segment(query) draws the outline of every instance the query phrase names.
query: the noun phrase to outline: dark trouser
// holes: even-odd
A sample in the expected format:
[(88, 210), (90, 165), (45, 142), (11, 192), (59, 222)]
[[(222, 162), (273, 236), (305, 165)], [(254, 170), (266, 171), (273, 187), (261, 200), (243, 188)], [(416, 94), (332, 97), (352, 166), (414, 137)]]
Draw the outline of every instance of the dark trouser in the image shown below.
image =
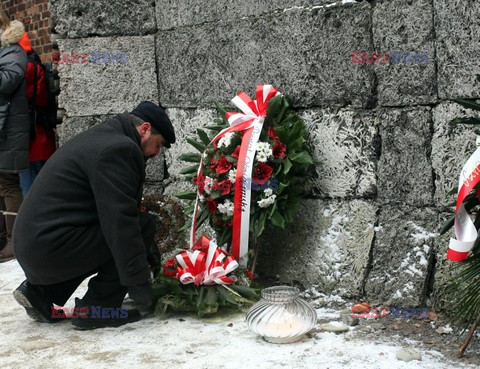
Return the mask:
[(19, 177), (18, 173), (6, 173), (0, 172), (0, 198), (2, 198), (4, 202), (5, 206), (7, 212), (17, 213), (23, 200), (23, 198), (19, 182)]
[[(82, 306), (100, 306), (117, 308), (121, 306), (124, 298), (127, 292), (127, 287), (121, 285), (118, 272), (113, 257), (111, 257), (98, 267), (81, 275), (59, 283), (47, 285), (34, 285), (30, 284), (32, 289), (45, 298), (49, 303), (53, 303), (59, 306), (63, 306), (70, 297), (84, 280), (90, 276), (98, 273), (95, 277), (91, 278), (88, 284), (88, 289), (81, 302)], [(140, 223), (143, 240), (147, 250), (155, 243), (154, 238), (156, 231), (155, 223), (149, 214), (140, 213)]]
[(34, 161), (29, 163), (29, 169), (25, 171), (19, 172), (20, 184), (23, 196), (24, 198), (27, 195), (33, 182), (46, 162), (45, 160), (40, 160), (38, 161)]

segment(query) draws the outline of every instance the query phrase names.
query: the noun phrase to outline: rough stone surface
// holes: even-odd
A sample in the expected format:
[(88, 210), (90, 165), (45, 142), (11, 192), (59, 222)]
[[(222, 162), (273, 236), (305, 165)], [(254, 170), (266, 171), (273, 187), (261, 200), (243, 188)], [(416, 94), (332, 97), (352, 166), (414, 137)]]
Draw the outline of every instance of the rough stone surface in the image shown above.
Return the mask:
[(57, 131), (59, 140), (59, 146), (61, 146), (78, 134), (92, 127), (105, 121), (115, 115), (102, 115), (98, 116), (85, 116), (79, 117), (75, 116), (69, 117), (65, 117), (62, 123), (57, 127)]
[(475, 77), (480, 71), (480, 42), (480, 26), (479, 22), (480, 2), (476, 1), (442, 0), (435, 0), (435, 15), (436, 51), (438, 74), (438, 91), (439, 97), (449, 99), (461, 97), (469, 97), (480, 98), (480, 80)]
[(366, 298), (372, 303), (382, 302), (392, 305), (399, 304), (406, 307), (413, 307), (420, 306), (424, 303), (426, 292), (426, 287), (432, 265), (433, 240), (438, 223), (436, 211), (430, 208), (420, 208), (401, 206), (383, 206), (379, 218), (372, 255), (373, 264), (365, 285)]
[(361, 200), (343, 201), (304, 200), (303, 209), (297, 212), (294, 226), (281, 230), (273, 229), (268, 232), (262, 247), (265, 253), (259, 260), (262, 264), (259, 269), (270, 275), (279, 275), (281, 282), (297, 281), (305, 286), (318, 285), (322, 292), (327, 293), (339, 294), (343, 296), (359, 296), (362, 290), (374, 234), (377, 207), (369, 202)]
[(472, 126), (462, 125), (457, 125), (453, 126), (448, 123), (456, 117), (466, 117), (478, 115), (456, 103), (445, 102), (436, 106), (433, 110), (433, 127), (434, 131), (432, 141), (432, 165), (435, 177), (435, 187), (434, 200), (436, 205), (445, 207), (455, 201), (455, 196), (447, 196), (447, 193), (458, 186), (458, 181), (461, 169), (469, 157), (476, 149), (475, 145), (476, 135)]
[(172, 181), (172, 186), (177, 186), (184, 180), (184, 176), (179, 173), (182, 168), (196, 164), (182, 161), (178, 157), (183, 153), (191, 152), (194, 153), (199, 153), (197, 149), (190, 145), (185, 139), (192, 138), (198, 139), (196, 129), (204, 127), (206, 125), (213, 125), (216, 117), (217, 117), (216, 110), (212, 109), (183, 109), (171, 108), (166, 110), (171, 120), (175, 130), (176, 139), (176, 143), (171, 146), (171, 148), (165, 151), (169, 174)]
[(81, 38), (89, 36), (136, 35), (143, 35), (155, 32), (156, 28), (155, 22), (154, 3), (150, 0), (129, 0), (117, 1), (103, 0), (87, 1), (65, 0), (51, 0), (50, 3), (54, 32), (61, 34), (69, 38)]
[(128, 62), (93, 63), (90, 59), (88, 63), (62, 63), (58, 64), (60, 83), (59, 107), (65, 109), (68, 116), (76, 116), (113, 114), (131, 110), (143, 100), (158, 102), (157, 84), (155, 71), (154, 42), (153, 36), (137, 37), (93, 38), (75, 40), (65, 39), (58, 41), (60, 51), (71, 55), (72, 52), (83, 53), (89, 53), (96, 51), (115, 53), (128, 52)]
[(366, 2), (349, 6), (314, 9), (294, 9), (290, 11), (237, 20), (222, 24), (210, 23), (159, 32), (156, 41), (160, 100), (168, 105), (178, 107), (210, 107), (214, 99), (226, 103), (241, 89), (251, 94), (258, 83), (271, 83), (283, 93), (291, 97), (296, 107), (323, 106), (342, 106), (349, 104), (358, 107), (367, 105), (372, 102), (374, 77), (371, 65), (351, 64), (350, 50), (371, 49), (371, 42), (368, 35), (370, 24), (370, 5)]
[(309, 131), (309, 139), (313, 148), (314, 158), (322, 163), (318, 168), (318, 174), (314, 190), (325, 196), (332, 197), (370, 197), (376, 194), (376, 152), (375, 148), (378, 137), (378, 119), (375, 114), (361, 111), (326, 109), (312, 109), (301, 112), (301, 116), (304, 120)]
[[(435, 55), (433, 32), (433, 9), (432, 0), (398, 0), (394, 1), (378, 1), (373, 12), (373, 33), (375, 50), (380, 53), (390, 53), (389, 63), (382, 63), (374, 64), (378, 82), (378, 101), (380, 105), (396, 106), (401, 105), (411, 105), (431, 103), (436, 101)], [(396, 63), (391, 52), (414, 53), (427, 53), (428, 63)], [(412, 55), (405, 61), (414, 59)]]
[[(454, 237), (453, 227), (450, 231), (443, 235), (436, 238), (434, 243), (435, 261), (435, 271), (432, 286), (432, 299), (433, 304), (432, 308), (436, 311), (441, 311), (445, 312), (451, 316), (455, 311), (455, 305), (453, 303), (456, 299), (451, 292), (447, 292), (447, 288), (452, 281), (454, 277), (458, 274), (458, 270), (453, 270), (456, 264), (446, 258), (450, 237)], [(439, 229), (443, 222), (453, 215), (452, 213), (443, 213), (439, 215), (440, 220), (437, 229)]]
[(197, 0), (184, 0), (180, 1), (162, 0), (156, 0), (156, 16), (159, 29), (166, 29), (191, 25), (201, 24), (207, 22), (222, 22), (249, 16), (257, 16), (261, 14), (276, 11), (290, 11), (297, 7), (325, 6), (336, 2), (341, 4), (343, 1), (327, 0), (277, 0), (273, 1), (263, 0), (244, 0), (240, 2), (235, 0), (221, 0), (213, 2), (207, 1), (201, 3)]
[(431, 109), (427, 106), (417, 108), (391, 109), (380, 109), (379, 114), (381, 124), (380, 129), (380, 134), (382, 141), (381, 155), (378, 164), (378, 196), (383, 203), (395, 202), (417, 206), (426, 205), (431, 207), (433, 196), (433, 182), (430, 158), (431, 146)]

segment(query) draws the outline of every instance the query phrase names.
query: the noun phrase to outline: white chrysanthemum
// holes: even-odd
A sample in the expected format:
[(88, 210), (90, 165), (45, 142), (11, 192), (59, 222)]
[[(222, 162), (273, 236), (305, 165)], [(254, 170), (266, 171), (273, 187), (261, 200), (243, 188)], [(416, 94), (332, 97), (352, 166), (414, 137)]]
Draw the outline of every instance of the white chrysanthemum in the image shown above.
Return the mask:
[(267, 148), (269, 149), (263, 150), (263, 152), (267, 157), (269, 157), (273, 156), (273, 152), (271, 148)]
[(232, 216), (234, 211), (234, 203), (227, 199), (223, 204), (219, 204), (217, 208), (218, 210), (221, 214), (225, 214), (228, 216)]
[(262, 151), (258, 151), (256, 155), (256, 159), (260, 162), (266, 162), (268, 158), (268, 156)]
[(264, 193), (266, 197), (268, 197), (272, 196), (273, 192), (274, 191), (270, 188), (268, 188), (264, 190)]
[(258, 201), (257, 202), (259, 206), (259, 207), (264, 208), (265, 208), (271, 205), (268, 200), (269, 199), (262, 199)]
[(267, 147), (268, 143), (264, 142), (258, 142), (257, 145), (256, 151), (259, 152), (264, 151)]
[(275, 202), (276, 196), (277, 195), (272, 195), (264, 199), (257, 201), (258, 205), (262, 208), (265, 208), (271, 205)]
[(234, 133), (232, 132), (228, 132), (230, 133), (226, 133), (218, 142), (218, 146), (219, 148), (224, 147), (226, 147), (230, 145), (231, 143), (232, 137), (233, 139)]
[(229, 203), (227, 211), (227, 216), (233, 216), (234, 212), (234, 203), (229, 201)]
[(206, 176), (205, 178), (205, 182), (204, 189), (207, 194), (210, 194), (213, 188), (214, 180), (213, 178)]
[(205, 196), (201, 195), (199, 197), (199, 201), (201, 202), (205, 202)]
[(236, 174), (237, 170), (234, 168), (235, 169), (231, 169), (228, 173), (228, 177), (229, 179), (233, 184), (236, 180)]

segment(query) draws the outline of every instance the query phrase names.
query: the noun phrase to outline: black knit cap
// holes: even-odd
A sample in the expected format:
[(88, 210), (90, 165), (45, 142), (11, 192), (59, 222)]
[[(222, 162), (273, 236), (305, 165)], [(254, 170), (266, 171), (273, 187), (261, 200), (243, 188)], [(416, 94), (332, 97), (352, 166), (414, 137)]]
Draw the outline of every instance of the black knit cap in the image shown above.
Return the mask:
[(165, 144), (163, 145), (167, 148), (170, 148), (171, 144), (175, 143), (175, 135), (173, 126), (170, 120), (164, 110), (162, 106), (157, 105), (152, 102), (148, 101), (142, 101), (131, 113), (147, 122), (151, 123), (154, 129), (158, 131), (165, 139)]

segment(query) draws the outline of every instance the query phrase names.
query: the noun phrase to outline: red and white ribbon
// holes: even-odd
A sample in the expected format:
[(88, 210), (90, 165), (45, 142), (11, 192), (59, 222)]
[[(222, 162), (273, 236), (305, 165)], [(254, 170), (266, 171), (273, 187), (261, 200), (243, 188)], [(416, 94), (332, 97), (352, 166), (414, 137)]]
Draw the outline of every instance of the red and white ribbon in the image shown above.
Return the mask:
[[(281, 93), (270, 85), (257, 85), (256, 92), (256, 100), (252, 100), (248, 95), (243, 92), (239, 93), (230, 101), (242, 111), (240, 112), (230, 112), (226, 113), (226, 118), (231, 126), (223, 130), (213, 139), (211, 143), (215, 143), (228, 133), (238, 131), (244, 131), (237, 166), (234, 200), (234, 209), (232, 233), (232, 254), (244, 268), (247, 264), (251, 195), (250, 189), (244, 190), (242, 184), (245, 183), (252, 183), (251, 178), (255, 153), (257, 144), (263, 125), (267, 110), (269, 100)], [(196, 221), (198, 209), (199, 194), (197, 190), (197, 197), (194, 208), (193, 220), (190, 237), (190, 242), (191, 248), (195, 240)], [(202, 162), (201, 161), (197, 175), (201, 174)]]
[(452, 238), (450, 239), (447, 257), (453, 261), (462, 261), (466, 259), (473, 246), (478, 234), (474, 224), (466, 211), (465, 206), (463, 202), (465, 198), (475, 187), (480, 181), (480, 148), (478, 148), (466, 162), (460, 174), (459, 181), (459, 189), (457, 198), (454, 227), (456, 239)]
[(225, 284), (233, 284), (237, 280), (236, 276), (226, 276), (238, 267), (237, 261), (231, 256), (226, 256), (223, 250), (219, 249), (215, 243), (206, 236), (203, 236), (194, 244), (202, 250), (208, 250), (207, 252), (196, 250), (192, 252), (188, 251), (182, 252), (176, 256), (178, 264), (176, 278), (183, 284), (188, 284), (193, 283), (197, 286), (202, 285)]

